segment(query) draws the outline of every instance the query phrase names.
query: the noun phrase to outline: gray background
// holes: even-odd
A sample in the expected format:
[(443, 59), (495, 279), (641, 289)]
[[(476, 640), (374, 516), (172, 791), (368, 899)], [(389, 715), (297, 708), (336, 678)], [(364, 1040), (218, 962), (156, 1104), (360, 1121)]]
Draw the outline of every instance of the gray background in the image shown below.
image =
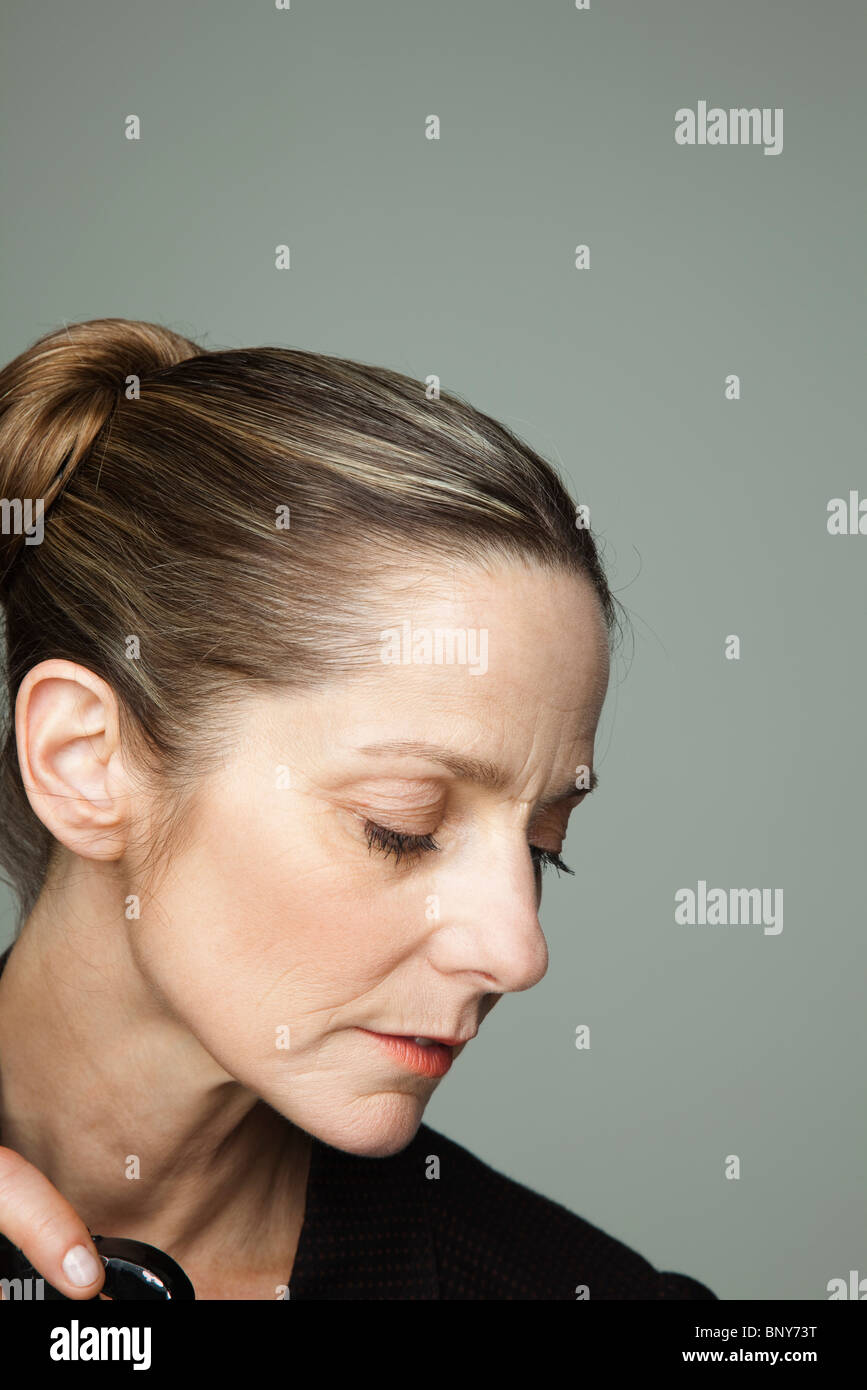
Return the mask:
[[(619, 658), (598, 744), (599, 791), (574, 818), (565, 854), (577, 878), (548, 877), (543, 915), (552, 964), (539, 987), (503, 1002), (433, 1099), (425, 1119), (504, 1172), (552, 1196), (665, 1267), (700, 1277), (722, 1298), (825, 1298), (828, 1279), (867, 1269), (864, 1199), (864, 578), (867, 538), (827, 535), (827, 500), (867, 486), (862, 447), (865, 83), (863, 3), (750, 0), (569, 4), (489, 0), (294, 2), (284, 14), (265, 1), (6, 4), (0, 90), (4, 170), (2, 360), (63, 321), (112, 315), (161, 321), (212, 347), (277, 343), (361, 358), (423, 377), (432, 373), (562, 464), (603, 538), (613, 584), (633, 616), (634, 636)], [(675, 108), (708, 105), (784, 107), (784, 152), (773, 158), (757, 147), (681, 148), (673, 140)], [(673, 893), (702, 877), (712, 886), (784, 888), (784, 930), (675, 926)], [(724, 400), (724, 376), (741, 375), (742, 400)], [(274, 270), (274, 247), (291, 245), (292, 270)], [(727, 634), (741, 635), (741, 661), (723, 660)], [(591, 245), (590, 271), (573, 269), (574, 246)], [(140, 143), (123, 138), (129, 112), (142, 118)], [(725, 1155), (741, 1156), (741, 1180), (723, 1178)], [(577, 1024), (591, 1024), (590, 1051), (573, 1046)], [(440, 115), (442, 139), (423, 138), (428, 114)]]

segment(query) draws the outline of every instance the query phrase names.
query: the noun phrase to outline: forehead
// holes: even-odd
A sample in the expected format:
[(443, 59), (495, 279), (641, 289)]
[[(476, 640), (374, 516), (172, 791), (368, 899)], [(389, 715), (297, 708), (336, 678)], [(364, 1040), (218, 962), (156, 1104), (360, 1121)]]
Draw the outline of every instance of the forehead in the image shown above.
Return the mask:
[(428, 691), (468, 699), (509, 699), (536, 703), (541, 699), (598, 717), (609, 676), (608, 635), (600, 602), (590, 581), (583, 576), (533, 565), (504, 563), (491, 569), (456, 568), (443, 572), (407, 572), (399, 586), (386, 588), (382, 596), (381, 670), (371, 673), (383, 685), (398, 689), (409, 673), (426, 676)]
[(506, 564), (494, 569), (407, 570), (380, 587), (375, 612), (359, 611), (359, 644), (367, 653), (351, 675), (315, 692), (296, 707), (313, 747), (322, 741), (339, 756), (349, 749), (389, 739), (435, 742), (478, 757), (505, 760), (513, 770), (542, 763), (568, 762), (572, 752), (590, 753), (608, 682), (608, 635), (601, 606), (590, 582), (581, 576), (517, 564)]

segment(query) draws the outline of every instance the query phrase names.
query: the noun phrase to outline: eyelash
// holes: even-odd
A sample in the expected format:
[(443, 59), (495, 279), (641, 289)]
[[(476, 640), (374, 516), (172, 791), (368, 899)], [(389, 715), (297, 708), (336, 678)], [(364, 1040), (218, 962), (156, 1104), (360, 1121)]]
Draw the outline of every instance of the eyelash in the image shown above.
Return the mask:
[[(404, 834), (379, 825), (366, 819), (364, 824), (369, 850), (375, 847), (387, 856), (393, 853), (397, 864), (403, 858), (415, 858), (426, 852), (441, 849), (432, 835), (418, 835)], [(530, 844), (531, 859), (542, 868), (553, 867), (559, 871), (574, 875), (574, 870), (569, 867), (557, 853)]]
[(387, 856), (393, 853), (398, 864), (402, 858), (414, 857), (431, 850), (436, 850), (440, 847), (431, 835), (416, 835), (404, 834), (379, 825), (366, 819), (364, 823), (369, 850), (375, 846)]

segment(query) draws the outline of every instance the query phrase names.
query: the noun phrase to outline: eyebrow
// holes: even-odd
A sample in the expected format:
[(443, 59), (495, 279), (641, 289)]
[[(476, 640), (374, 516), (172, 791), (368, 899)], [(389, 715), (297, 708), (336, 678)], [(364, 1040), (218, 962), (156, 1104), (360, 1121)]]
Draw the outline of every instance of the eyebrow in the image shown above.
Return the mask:
[[(510, 779), (504, 770), (492, 762), (460, 754), (439, 745), (405, 740), (388, 740), (365, 745), (356, 751), (377, 755), (400, 755), (424, 758), (443, 766), (455, 775), (478, 783), (493, 790), (501, 790), (508, 784)], [(587, 795), (598, 786), (598, 775), (591, 770), (588, 788), (576, 788), (574, 781), (561, 791), (546, 798), (538, 804), (542, 809), (559, 801), (583, 794)]]

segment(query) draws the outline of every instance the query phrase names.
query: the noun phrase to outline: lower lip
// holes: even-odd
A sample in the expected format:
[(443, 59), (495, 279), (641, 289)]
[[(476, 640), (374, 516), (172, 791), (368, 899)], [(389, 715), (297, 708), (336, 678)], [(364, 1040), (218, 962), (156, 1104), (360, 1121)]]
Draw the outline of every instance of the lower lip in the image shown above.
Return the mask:
[(429, 1078), (440, 1078), (448, 1072), (454, 1059), (452, 1047), (443, 1044), (433, 1043), (427, 1047), (417, 1044), (410, 1038), (400, 1037), (378, 1033), (364, 1029), (360, 1029), (374, 1039), (391, 1054), (396, 1061), (417, 1074)]

